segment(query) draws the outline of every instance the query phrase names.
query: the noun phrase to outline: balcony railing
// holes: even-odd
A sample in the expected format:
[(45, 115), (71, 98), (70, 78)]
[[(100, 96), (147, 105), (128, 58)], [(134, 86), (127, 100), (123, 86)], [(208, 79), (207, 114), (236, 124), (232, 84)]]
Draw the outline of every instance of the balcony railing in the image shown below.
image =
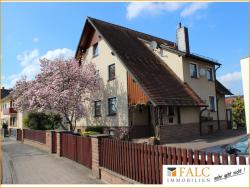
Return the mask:
[(16, 109), (11, 107), (12, 108), (9, 108), (3, 109), (3, 113), (4, 115), (8, 115), (17, 113)]

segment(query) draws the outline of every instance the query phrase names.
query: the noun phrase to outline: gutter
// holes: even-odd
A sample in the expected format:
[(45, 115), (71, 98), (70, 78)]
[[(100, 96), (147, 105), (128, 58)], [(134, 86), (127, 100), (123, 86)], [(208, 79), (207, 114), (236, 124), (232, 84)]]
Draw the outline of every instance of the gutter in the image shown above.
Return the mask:
[(214, 70), (214, 74), (215, 88), (216, 101), (216, 105), (217, 119), (218, 128), (219, 132), (221, 129), (219, 117), (218, 100), (219, 101), (216, 89), (217, 84), (216, 83), (217, 78), (216, 77), (216, 72), (220, 67), (222, 65), (217, 65), (219, 66), (215, 69)]

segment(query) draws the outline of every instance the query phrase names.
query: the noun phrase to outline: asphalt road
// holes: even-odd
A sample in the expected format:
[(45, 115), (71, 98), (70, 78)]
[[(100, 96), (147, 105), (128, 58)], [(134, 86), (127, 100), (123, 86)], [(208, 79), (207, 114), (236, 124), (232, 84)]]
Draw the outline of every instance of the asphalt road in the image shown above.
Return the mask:
[(3, 140), (2, 139), (3, 162), (3, 184), (99, 184), (103, 182), (93, 177), (89, 169), (75, 162), (68, 159), (62, 157), (58, 157), (54, 154), (50, 154), (44, 151), (38, 149), (34, 147), (27, 145), (21, 143), (8, 138)]

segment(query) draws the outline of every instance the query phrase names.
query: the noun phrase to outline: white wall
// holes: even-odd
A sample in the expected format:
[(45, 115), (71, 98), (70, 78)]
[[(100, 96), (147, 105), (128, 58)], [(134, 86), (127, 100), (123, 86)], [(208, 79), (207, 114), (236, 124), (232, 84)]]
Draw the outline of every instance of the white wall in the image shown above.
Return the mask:
[[(86, 126), (96, 125), (109, 126), (128, 126), (128, 110), (127, 87), (127, 71), (123, 65), (116, 56), (111, 54), (112, 50), (105, 41), (104, 38), (98, 42), (99, 54), (98, 56), (92, 57), (93, 46), (90, 47), (87, 52), (86, 61), (95, 64), (96, 68), (99, 72), (99, 75), (101, 79), (101, 87), (100, 91), (92, 94), (97, 100), (101, 100), (101, 117), (94, 117), (94, 102), (87, 104), (88, 114), (87, 118), (83, 118), (77, 122), (77, 127)], [(108, 116), (108, 98), (115, 97), (117, 98), (117, 114), (114, 116)], [(111, 81), (108, 81), (108, 66), (115, 63), (115, 79)]]
[(245, 58), (240, 60), (241, 66), (242, 79), (243, 87), (244, 100), (245, 108), (246, 123), (247, 129), (247, 133), (249, 133), (249, 125), (250, 127), (249, 120), (249, 115), (250, 117), (249, 110), (249, 57)]

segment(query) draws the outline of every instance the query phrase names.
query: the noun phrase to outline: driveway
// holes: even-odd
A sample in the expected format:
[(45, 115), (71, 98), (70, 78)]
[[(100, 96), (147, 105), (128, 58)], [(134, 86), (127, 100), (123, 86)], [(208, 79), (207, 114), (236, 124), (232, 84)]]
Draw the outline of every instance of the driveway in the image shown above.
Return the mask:
[[(227, 144), (229, 144), (236, 141), (246, 135), (246, 130), (238, 129), (240, 130), (224, 130), (220, 132), (217, 132), (207, 136), (200, 136), (192, 137), (188, 138), (188, 141), (182, 141), (180, 140), (179, 142), (164, 144), (163, 145), (171, 147), (182, 148), (186, 148), (196, 150), (207, 148), (215, 146), (219, 146)], [(144, 143), (148, 142), (148, 138), (142, 138), (140, 139), (133, 139), (132, 142), (137, 143)]]
[(245, 134), (246, 136), (246, 131), (244, 130), (224, 130), (220, 132), (219, 132), (206, 136), (200, 136), (199, 138), (191, 140), (187, 142), (179, 142), (175, 143), (165, 144), (164, 145), (173, 147), (182, 148), (198, 149), (202, 149), (211, 147), (216, 146), (221, 146), (223, 145), (232, 143), (243, 137)]
[(2, 143), (3, 159), (3, 184), (99, 184), (103, 182), (95, 178), (91, 174), (91, 170), (75, 162), (62, 157), (58, 157), (54, 154), (50, 154), (46, 152), (25, 144), (9, 139), (5, 139)]

